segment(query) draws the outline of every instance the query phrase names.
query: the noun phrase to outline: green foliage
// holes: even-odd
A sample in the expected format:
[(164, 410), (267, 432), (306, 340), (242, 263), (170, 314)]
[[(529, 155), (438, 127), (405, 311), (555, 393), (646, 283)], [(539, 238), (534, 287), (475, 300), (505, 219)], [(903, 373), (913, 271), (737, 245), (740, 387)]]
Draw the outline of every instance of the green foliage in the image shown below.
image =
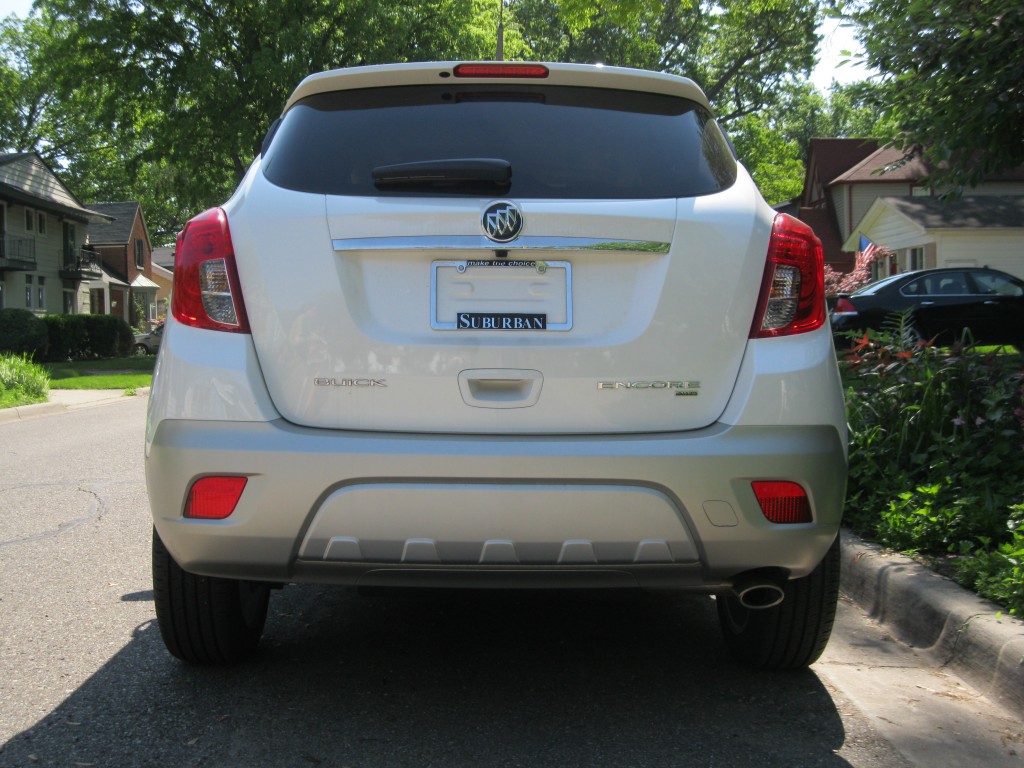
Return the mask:
[[(1024, 502), (1024, 373), (1019, 355), (977, 352), (969, 343), (958, 343), (945, 350), (915, 338), (907, 315), (897, 316), (884, 332), (859, 338), (843, 362), (850, 429), (850, 466), (847, 524), (893, 548), (930, 553), (952, 553), (959, 558), (965, 579), (1003, 584), (1006, 578), (1017, 578), (1017, 601), (1022, 600), (1019, 564), (1010, 562), (1019, 548), (1020, 505)], [(984, 593), (1008, 605), (1006, 597)]]
[(81, 356), (84, 350), (88, 348), (88, 322), (85, 318), (89, 315), (48, 315), (43, 318), (47, 328), (49, 343), (49, 348), (46, 359), (51, 361), (72, 359)]
[(956, 578), (960, 583), (973, 589), (979, 594), (1008, 608), (1011, 614), (1024, 616), (1024, 505), (1015, 505), (1007, 527), (1011, 538), (992, 549), (988, 538), (980, 540), (982, 544), (961, 561)]
[(47, 334), (50, 350), (43, 359), (53, 361), (119, 357), (130, 353), (134, 343), (134, 335), (130, 326), (118, 316), (84, 314), (80, 315), (48, 315), (39, 320)]
[(625, 10), (615, 4), (557, 2), (553, 0), (519, 0), (510, 6), (515, 25), (535, 59), (628, 66), (682, 74), (694, 80), (705, 91), (723, 123), (774, 106), (781, 89), (800, 73), (808, 74), (813, 66), (817, 40), (818, 4), (810, 0), (727, 0), (721, 3), (704, 0), (666, 0), (662, 2), (632, 2)]
[(42, 367), (34, 363), (24, 354), (0, 353), (0, 399), (4, 407), (8, 407), (46, 400), (49, 392), (49, 377)]
[(19, 355), (24, 354), (37, 359), (44, 359), (48, 346), (48, 337), (46, 325), (43, 320), (27, 309), (12, 308), (0, 309), (0, 352), (11, 352)]
[(732, 138), (740, 160), (747, 168), (766, 200), (771, 204), (785, 202), (799, 195), (804, 181), (804, 165), (800, 155), (800, 145), (794, 140), (789, 140), (776, 129), (772, 128), (763, 115), (747, 115), (733, 122)]
[(865, 62), (882, 73), (882, 88), (878, 102), (902, 129), (892, 142), (910, 156), (920, 155), (936, 165), (930, 179), (935, 186), (959, 194), (966, 186), (975, 186), (985, 175), (1024, 164), (1024, 69), (1024, 6), (1017, 0), (990, 0), (966, 3), (956, 0), (854, 0), (844, 9), (861, 29), (859, 37), (866, 50)]

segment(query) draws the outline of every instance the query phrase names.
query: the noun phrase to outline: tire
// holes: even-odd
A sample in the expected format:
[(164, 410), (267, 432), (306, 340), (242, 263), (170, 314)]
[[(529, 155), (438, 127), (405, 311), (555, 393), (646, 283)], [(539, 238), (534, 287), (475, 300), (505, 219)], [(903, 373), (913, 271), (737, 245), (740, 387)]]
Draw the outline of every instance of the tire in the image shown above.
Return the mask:
[(150, 354), (146, 346), (140, 343), (134, 345), (133, 349), (133, 353), (137, 356), (144, 356)]
[(782, 602), (773, 608), (753, 610), (743, 607), (732, 593), (718, 596), (717, 603), (720, 626), (727, 647), (736, 660), (745, 666), (766, 670), (788, 670), (806, 668), (820, 657), (830, 637), (835, 617), (838, 599), (840, 568), (839, 540), (838, 535), (822, 561), (812, 573), (803, 578), (788, 581), (784, 587), (785, 596)]
[(270, 585), (258, 582), (199, 576), (183, 570), (172, 557), (154, 529), (152, 551), (154, 598), (157, 620), (164, 643), (172, 655), (188, 663), (200, 665), (220, 665), (238, 663), (252, 654), (262, 634), (268, 610)]

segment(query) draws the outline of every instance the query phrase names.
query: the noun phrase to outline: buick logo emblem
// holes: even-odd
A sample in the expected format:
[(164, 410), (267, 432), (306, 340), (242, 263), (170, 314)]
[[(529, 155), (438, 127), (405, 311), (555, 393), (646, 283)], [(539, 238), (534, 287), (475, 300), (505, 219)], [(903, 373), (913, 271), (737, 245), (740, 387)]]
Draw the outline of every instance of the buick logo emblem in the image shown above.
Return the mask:
[(484, 212), (482, 218), (482, 228), (487, 237), (494, 242), (507, 243), (517, 238), (522, 230), (523, 222), (523, 215), (517, 206), (509, 202), (499, 202), (491, 205)]

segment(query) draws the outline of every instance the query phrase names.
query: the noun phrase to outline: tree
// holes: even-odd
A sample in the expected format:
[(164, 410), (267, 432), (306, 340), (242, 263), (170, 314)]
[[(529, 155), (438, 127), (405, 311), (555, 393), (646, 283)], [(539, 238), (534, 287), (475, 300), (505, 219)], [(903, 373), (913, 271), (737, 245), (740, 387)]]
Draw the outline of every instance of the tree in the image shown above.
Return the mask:
[[(116, 0), (39, 0), (36, 20), (30, 20), (13, 44), (16, 55), (5, 49), (6, 68), (0, 70), (0, 82), (12, 81), (28, 95), (19, 99), (23, 113), (34, 105), (29, 96), (45, 93), (37, 129), (29, 136), (0, 135), (5, 146), (39, 150), (62, 174), (83, 200), (141, 199), (156, 242), (169, 242), (190, 214), (226, 199), (258, 152), (265, 132), (295, 85), (310, 73), (343, 66), (444, 58), (483, 58), (493, 55), (495, 4), (476, 0), (403, 0), (396, 2), (317, 0), (155, 0), (144, 5)], [(0, 113), (6, 126), (18, 123)], [(38, 27), (47, 34), (27, 34)]]
[(694, 80), (704, 90), (723, 124), (773, 105), (782, 87), (813, 67), (817, 39), (816, 28), (820, 13), (817, 0), (666, 0), (662, 2), (634, 2), (635, 12), (628, 15), (606, 10), (604, 4), (575, 2), (575, 23), (569, 23), (563, 4), (554, 0), (518, 0), (510, 5), (520, 32), (535, 58), (637, 67), (681, 74)]
[(882, 89), (880, 101), (903, 130), (892, 141), (909, 156), (921, 156), (936, 166), (930, 181), (957, 194), (979, 182), (987, 175), (1024, 164), (1024, 25), (1024, 6), (1017, 0), (854, 0), (844, 10), (859, 27), (867, 64), (881, 72)]

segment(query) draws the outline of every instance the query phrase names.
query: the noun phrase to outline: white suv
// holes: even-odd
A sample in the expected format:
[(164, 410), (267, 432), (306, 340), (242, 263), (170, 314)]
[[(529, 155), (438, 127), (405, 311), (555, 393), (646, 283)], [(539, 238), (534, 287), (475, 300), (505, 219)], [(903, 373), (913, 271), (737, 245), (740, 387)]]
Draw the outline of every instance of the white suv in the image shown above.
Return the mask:
[(155, 528), (153, 547), (156, 610), (163, 637), (172, 654), (194, 663), (232, 663), (253, 651), (263, 630), (270, 588), (289, 581), (368, 586), (670, 588), (715, 594), (726, 643), (743, 663), (769, 668), (803, 667), (818, 658), (830, 634), (838, 588), (837, 542), (847, 472), (844, 407), (823, 299), (821, 245), (808, 226), (767, 206), (713, 118), (706, 96), (688, 79), (636, 70), (564, 64), (424, 63), (333, 71), (308, 77), (293, 93), (233, 198), (191, 220), (178, 238), (173, 302), (154, 380), (146, 438), (147, 477)]

